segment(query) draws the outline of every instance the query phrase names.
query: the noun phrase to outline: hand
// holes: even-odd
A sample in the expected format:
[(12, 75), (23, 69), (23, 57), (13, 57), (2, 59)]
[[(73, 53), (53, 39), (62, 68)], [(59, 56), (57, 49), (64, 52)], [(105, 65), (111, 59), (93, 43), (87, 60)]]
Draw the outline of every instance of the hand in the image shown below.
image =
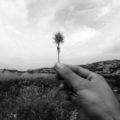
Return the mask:
[(72, 86), (76, 91), (77, 96), (76, 101), (80, 101), (78, 102), (77, 102), (79, 107), (79, 103), (82, 107), (82, 108), (91, 119), (100, 120), (120, 120), (120, 108), (119, 103), (116, 98), (114, 94), (109, 86), (103, 77), (95, 73), (81, 67), (75, 66), (71, 66), (60, 64), (56, 64), (55, 67), (56, 70), (61, 77), (68, 83), (72, 85)]

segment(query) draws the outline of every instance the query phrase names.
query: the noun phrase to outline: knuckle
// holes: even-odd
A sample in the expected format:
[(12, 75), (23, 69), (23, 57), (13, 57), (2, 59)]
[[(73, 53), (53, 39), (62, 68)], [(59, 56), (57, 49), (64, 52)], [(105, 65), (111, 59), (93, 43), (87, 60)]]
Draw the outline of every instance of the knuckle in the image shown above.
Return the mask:
[(93, 78), (97, 77), (96, 73), (91, 72), (88, 76), (87, 79), (89, 80)]
[(95, 78), (104, 79), (104, 77), (98, 74), (97, 73), (97, 77)]
[(100, 75), (96, 73), (92, 72), (88, 75), (87, 79), (89, 80), (94, 79), (104, 79), (103, 76)]
[(106, 81), (104, 77), (98, 74), (95, 78), (96, 80), (100, 80), (101, 81), (106, 82)]

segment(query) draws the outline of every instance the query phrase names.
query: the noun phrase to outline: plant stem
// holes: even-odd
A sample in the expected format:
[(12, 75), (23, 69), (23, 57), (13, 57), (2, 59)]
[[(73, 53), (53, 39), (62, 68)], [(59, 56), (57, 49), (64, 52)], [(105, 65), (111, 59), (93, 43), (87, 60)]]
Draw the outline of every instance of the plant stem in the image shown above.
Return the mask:
[(58, 54), (58, 63), (60, 63), (60, 47), (59, 43), (57, 48)]

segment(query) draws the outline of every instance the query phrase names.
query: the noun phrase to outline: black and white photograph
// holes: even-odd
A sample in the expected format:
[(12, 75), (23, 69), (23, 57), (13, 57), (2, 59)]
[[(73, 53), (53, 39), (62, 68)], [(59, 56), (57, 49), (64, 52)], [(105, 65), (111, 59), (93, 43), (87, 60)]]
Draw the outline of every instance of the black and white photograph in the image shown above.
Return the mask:
[(0, 120), (120, 120), (120, 0), (0, 0)]

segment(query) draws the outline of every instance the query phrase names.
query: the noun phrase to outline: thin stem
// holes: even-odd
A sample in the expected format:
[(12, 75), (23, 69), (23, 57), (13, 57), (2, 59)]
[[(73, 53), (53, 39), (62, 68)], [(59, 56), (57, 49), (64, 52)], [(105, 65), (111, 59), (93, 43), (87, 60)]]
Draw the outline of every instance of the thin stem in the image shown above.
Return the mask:
[(58, 55), (58, 63), (60, 63), (60, 45), (59, 43), (57, 47)]

